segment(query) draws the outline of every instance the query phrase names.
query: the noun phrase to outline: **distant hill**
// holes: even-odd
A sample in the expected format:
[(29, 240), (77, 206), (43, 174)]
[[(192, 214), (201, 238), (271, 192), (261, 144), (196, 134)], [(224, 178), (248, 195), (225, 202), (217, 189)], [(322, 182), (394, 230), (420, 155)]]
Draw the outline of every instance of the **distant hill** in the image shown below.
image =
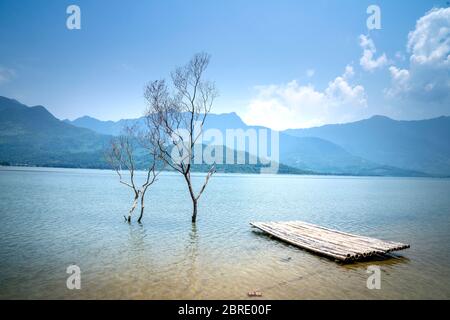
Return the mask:
[(319, 172), (341, 175), (345, 174), (354, 175), (383, 176), (424, 176), (425, 174), (421, 172), (412, 170), (408, 170), (388, 165), (381, 165), (377, 163), (352, 154), (340, 146), (327, 140), (315, 137), (303, 137), (297, 138), (281, 133), (280, 134), (280, 162), (293, 167)]
[(98, 133), (106, 135), (118, 136), (122, 133), (122, 129), (128, 125), (132, 125), (138, 122), (143, 126), (145, 123), (145, 118), (133, 119), (124, 119), (117, 121), (102, 121), (88, 116), (84, 116), (71, 121), (67, 119), (63, 120), (65, 123), (70, 124), (77, 127), (89, 129)]
[[(15, 100), (0, 96), (0, 164), (39, 166), (82, 168), (110, 168), (104, 158), (104, 153), (113, 136), (98, 133), (86, 128), (77, 127), (66, 121), (61, 121), (55, 117), (42, 106), (29, 107)], [(259, 160), (257, 164), (247, 162), (239, 165), (217, 164), (217, 172), (254, 173), (258, 173), (263, 165)], [(93, 125), (100, 130), (106, 130), (109, 124), (109, 130), (121, 131), (120, 124), (112, 122), (104, 122), (91, 118), (85, 117), (76, 123)], [(136, 167), (143, 170), (148, 164), (148, 158), (143, 150), (138, 150), (136, 157)], [(279, 164), (279, 173), (303, 174), (312, 172)], [(209, 168), (202, 164), (193, 166), (193, 171), (205, 171)], [(243, 155), (245, 159), (249, 159), (249, 154), (244, 152)], [(223, 146), (224, 155), (228, 150)], [(232, 153), (237, 156), (238, 150)]]
[[(340, 144), (336, 143), (329, 139), (312, 136), (296, 136), (290, 132), (281, 132), (279, 138), (280, 162), (290, 167), (313, 172), (331, 174), (371, 175), (402, 176), (422, 176), (425, 174), (417, 170), (405, 169), (388, 164), (380, 164), (376, 161), (350, 152)], [(71, 124), (82, 127), (91, 129), (100, 133), (106, 133), (114, 135), (118, 135), (125, 125), (137, 124), (141, 126), (145, 125), (145, 118), (120, 120), (116, 122), (108, 121), (103, 121), (88, 117), (82, 117), (70, 122)], [(205, 129), (216, 129), (221, 131), (224, 136), (226, 135), (226, 129), (241, 129), (245, 131), (249, 129), (255, 129), (256, 131), (267, 128), (259, 126), (247, 126), (236, 113), (217, 114), (209, 114), (205, 125)], [(242, 151), (250, 152), (248, 146)]]
[(29, 165), (46, 166), (81, 167), (87, 168), (96, 167), (106, 167), (102, 160), (103, 154), (102, 150), (109, 141), (109, 137), (97, 133), (90, 130), (76, 127), (58, 120), (42, 106), (29, 107), (11, 99), (0, 97), (0, 162)]
[(353, 155), (384, 165), (388, 165), (406, 169), (424, 172), (434, 175), (450, 175), (450, 117), (441, 117), (427, 120), (409, 121), (398, 121), (382, 116), (375, 116), (371, 118), (351, 123), (330, 125), (306, 129), (290, 129), (283, 132), (296, 137), (315, 137), (327, 140), (340, 146)]
[[(101, 134), (117, 136), (121, 134), (124, 127), (129, 126), (136, 125), (141, 128), (145, 128), (146, 124), (146, 119), (142, 117), (135, 119), (122, 119), (118, 121), (103, 121), (88, 116), (84, 116), (71, 121), (65, 118), (64, 122), (73, 125), (77, 127), (86, 128)], [(205, 125), (205, 129), (209, 128), (213, 128), (221, 130), (243, 128), (247, 126), (234, 111), (233, 113), (217, 114), (209, 114)]]
[[(412, 121), (397, 121), (379, 115), (368, 119), (347, 124), (331, 125), (307, 129), (292, 129), (279, 133), (279, 153), (280, 173), (306, 173), (396, 176), (450, 176), (450, 117), (442, 117), (428, 120)], [(142, 127), (146, 123), (144, 118), (115, 121), (102, 121), (89, 117), (83, 117), (73, 121), (57, 119), (42, 106), (29, 107), (13, 99), (0, 97), (0, 163), (5, 164), (94, 168), (109, 168), (103, 154), (112, 137), (120, 133), (124, 125), (136, 123)], [(267, 129), (259, 126), (247, 126), (236, 113), (209, 114), (205, 128), (219, 129), (225, 136), (227, 129), (241, 129), (245, 132), (253, 129), (257, 131)], [(259, 172), (260, 165), (245, 164), (240, 166), (220, 165), (219, 170), (225, 172)], [(245, 153), (247, 158), (251, 150), (247, 142), (244, 147), (235, 151)], [(145, 166), (145, 157), (138, 159), (140, 167)], [(203, 170), (205, 166), (199, 165), (195, 169)]]

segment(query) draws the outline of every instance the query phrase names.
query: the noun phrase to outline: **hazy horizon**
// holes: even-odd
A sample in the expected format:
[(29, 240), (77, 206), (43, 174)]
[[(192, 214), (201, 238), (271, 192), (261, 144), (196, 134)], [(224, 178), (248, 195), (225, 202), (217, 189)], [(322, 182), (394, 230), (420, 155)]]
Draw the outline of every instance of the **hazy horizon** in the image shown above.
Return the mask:
[[(400, 119), (380, 114), (375, 114), (370, 116), (355, 120), (347, 122), (335, 122), (325, 123), (321, 125), (306, 127), (297, 127), (287, 128), (280, 131), (295, 129), (306, 129), (324, 126), (328, 125), (341, 124), (351, 123), (370, 119), (376, 117), (385, 117), (395, 121), (414, 121), (429, 120), (438, 118), (443, 117), (449, 117), (449, 115), (441, 115), (419, 119)], [(59, 120), (73, 122), (80, 119), (84, 118), (88, 118), (104, 122), (112, 122), (116, 123), (122, 121), (130, 120), (134, 120), (145, 116), (141, 115), (136, 117), (121, 118), (117, 120), (97, 118), (87, 114), (71, 119), (67, 118), (59, 118), (54, 115), (45, 105), (37, 104), (35, 105), (26, 105), (27, 107), (31, 107), (42, 106)], [(217, 113), (212, 112), (211, 115), (228, 115), (235, 114), (242, 121), (247, 125), (250, 125), (235, 111), (231, 111), (227, 112)], [(14, 100), (18, 102), (23, 104), (22, 102), (16, 99), (9, 97), (0, 96), (9, 99)], [(254, 124), (254, 126), (262, 126), (264, 125), (258, 124)], [(273, 129), (273, 128), (267, 127)]]

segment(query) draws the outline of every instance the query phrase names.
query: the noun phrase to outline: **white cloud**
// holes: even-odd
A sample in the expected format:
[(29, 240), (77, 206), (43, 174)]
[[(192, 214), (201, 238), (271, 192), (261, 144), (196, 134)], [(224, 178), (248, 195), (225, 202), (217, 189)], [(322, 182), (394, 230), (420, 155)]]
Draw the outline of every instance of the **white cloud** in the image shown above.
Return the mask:
[(402, 69), (392, 66), (390, 69), (392, 84), (390, 88), (385, 91), (389, 97), (413, 98), (431, 102), (450, 103), (450, 8), (441, 8), (431, 10), (417, 21), (415, 29), (408, 34), (407, 50), (410, 54), (409, 63), (409, 69)]
[(344, 77), (337, 77), (334, 81), (330, 82), (328, 87), (326, 88), (325, 93), (331, 105), (346, 105), (353, 106), (351, 105), (360, 106), (366, 106), (366, 100), (364, 87), (360, 85), (357, 85), (353, 87), (348, 83)]
[(347, 65), (345, 69), (345, 71), (343, 77), (346, 79), (350, 79), (354, 74), (354, 70), (352, 66), (351, 65)]
[(409, 33), (407, 48), (412, 54), (410, 58), (411, 63), (422, 65), (429, 64), (448, 67), (450, 62), (450, 8), (443, 8), (439, 9), (433, 9), (417, 21), (415, 30)]
[(404, 69), (400, 69), (392, 65), (389, 69), (391, 76), (393, 84), (393, 85), (387, 92), (388, 96), (396, 96), (401, 94), (406, 93), (410, 90), (410, 74), (408, 70)]
[(360, 60), (360, 64), (364, 70), (369, 71), (373, 71), (378, 68), (380, 68), (388, 64), (388, 59), (384, 53), (377, 58), (374, 57), (376, 53), (376, 48), (372, 39), (364, 35), (360, 35), (359, 39), (360, 41), (360, 45), (363, 50), (363, 54)]
[[(405, 69), (400, 69), (394, 66), (391, 66), (389, 69), (392, 78), (397, 82), (402, 85), (406, 85), (408, 83), (410, 76), (409, 71)], [(405, 89), (407, 88), (406, 86)]]
[(0, 66), (0, 85), (10, 81), (14, 78), (16, 74), (14, 70)]
[(243, 116), (245, 122), (252, 125), (263, 125), (278, 130), (290, 128), (308, 127), (320, 125), (327, 123), (333, 123), (354, 120), (357, 111), (367, 106), (366, 96), (364, 87), (360, 85), (353, 86), (348, 83), (348, 79), (353, 73), (353, 68), (348, 66), (345, 71), (344, 75), (337, 77), (329, 83), (326, 89), (322, 91), (316, 89), (311, 85), (301, 85), (295, 80), (286, 84), (262, 86), (256, 87), (258, 92), (256, 97), (250, 101), (247, 112)]

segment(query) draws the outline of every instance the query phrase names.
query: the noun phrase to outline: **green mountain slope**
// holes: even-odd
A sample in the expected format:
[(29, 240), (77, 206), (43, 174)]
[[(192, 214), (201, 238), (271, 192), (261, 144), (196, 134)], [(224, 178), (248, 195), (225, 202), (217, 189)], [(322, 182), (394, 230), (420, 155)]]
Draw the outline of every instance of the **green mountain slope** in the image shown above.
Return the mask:
[[(339, 143), (333, 142), (332, 140), (314, 136), (296, 136), (290, 132), (281, 132), (279, 135), (279, 162), (291, 167), (301, 170), (312, 171), (319, 173), (332, 174), (369, 175), (396, 176), (423, 176), (424, 174), (416, 170), (404, 169), (400, 166), (395, 166), (388, 163), (379, 163), (371, 158), (367, 158), (358, 154), (351, 153)], [(112, 121), (103, 121), (85, 116), (72, 121), (66, 121), (77, 126), (91, 129), (100, 133), (109, 133), (113, 135), (117, 135), (125, 124), (136, 124), (141, 127), (145, 122), (143, 118), (122, 120), (114, 122)], [(225, 138), (227, 129), (241, 129), (245, 131), (250, 130), (267, 130), (267, 128), (258, 126), (247, 126), (239, 117), (236, 113), (228, 113), (226, 114), (214, 114), (208, 115), (208, 119), (205, 125), (205, 130), (212, 129), (219, 130)], [(242, 151), (250, 152), (248, 146)]]
[[(18, 165), (88, 168), (110, 168), (104, 157), (104, 153), (110, 143), (112, 136), (97, 133), (89, 129), (77, 127), (56, 118), (42, 106), (29, 107), (11, 99), (0, 97), (0, 163), (6, 163)], [(251, 164), (246, 160), (246, 163), (237, 165), (217, 164), (217, 172), (258, 173), (262, 167), (261, 163)], [(148, 165), (149, 159), (142, 148), (136, 152), (136, 168), (145, 169)], [(310, 172), (280, 164), (278, 173), (293, 173), (298, 174)], [(209, 166), (200, 164), (192, 166), (194, 171), (207, 171)], [(245, 159), (249, 158), (249, 154), (244, 152)], [(222, 154), (226, 154), (227, 150), (224, 146)], [(236, 158), (238, 151), (232, 151)]]
[(109, 141), (110, 137), (96, 133), (90, 130), (72, 126), (59, 120), (52, 115), (42, 106), (28, 107), (14, 100), (0, 97), (0, 161), (15, 164), (45, 166), (84, 167), (104, 167), (103, 156), (103, 149)]

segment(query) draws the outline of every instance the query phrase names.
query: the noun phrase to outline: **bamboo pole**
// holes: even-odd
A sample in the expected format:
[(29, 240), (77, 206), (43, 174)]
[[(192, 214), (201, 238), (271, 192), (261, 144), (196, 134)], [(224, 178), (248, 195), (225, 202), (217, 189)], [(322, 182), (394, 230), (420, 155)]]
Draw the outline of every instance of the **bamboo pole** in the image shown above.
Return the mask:
[(251, 225), (277, 238), (294, 245), (305, 249), (340, 261), (347, 262), (377, 255), (382, 255), (392, 251), (405, 249), (411, 247), (407, 244), (381, 240), (373, 238), (351, 234), (299, 221), (290, 221), (286, 222), (252, 222)]

